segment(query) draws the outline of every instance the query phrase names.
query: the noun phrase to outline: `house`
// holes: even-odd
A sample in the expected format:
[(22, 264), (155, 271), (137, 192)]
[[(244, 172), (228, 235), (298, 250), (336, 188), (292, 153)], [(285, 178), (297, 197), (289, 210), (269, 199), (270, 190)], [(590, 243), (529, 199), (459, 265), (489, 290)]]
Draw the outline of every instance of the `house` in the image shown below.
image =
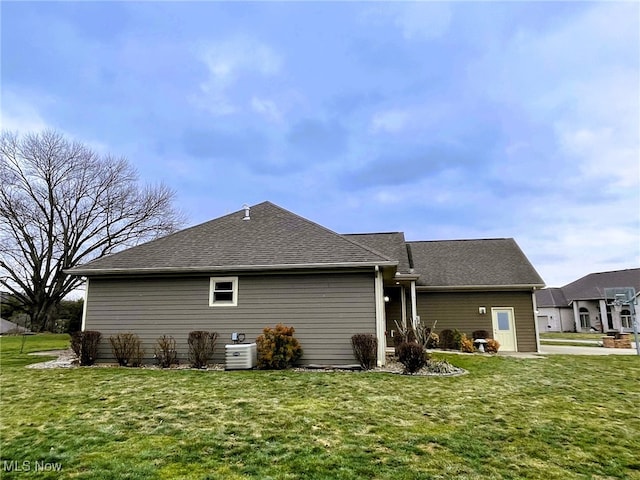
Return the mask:
[[(29, 330), (23, 326), (21, 326), (16, 323), (11, 321), (6, 318), (2, 318), (2, 312), (0, 309), (0, 335), (13, 334), (29, 332)], [(0, 290), (0, 304), (4, 306), (5, 302), (9, 302), (12, 297), (10, 293)]]
[[(163, 334), (174, 336), (179, 347), (179, 357), (185, 360), (187, 333), (194, 330), (218, 331), (222, 343), (229, 341), (232, 332), (245, 333), (247, 341), (256, 338), (265, 326), (281, 323), (294, 326), (304, 351), (302, 363), (340, 364), (355, 363), (350, 341), (353, 334), (370, 333), (378, 338), (378, 360), (383, 363), (387, 340), (391, 341), (396, 320), (402, 323), (437, 322), (437, 329), (460, 328), (470, 333), (477, 329), (491, 330), (506, 350), (537, 351), (537, 340), (532, 291), (545, 285), (513, 239), (472, 240), (433, 242), (406, 242), (402, 233), (353, 234), (341, 235), (269, 202), (265, 202), (68, 270), (68, 274), (86, 277), (86, 294), (83, 330), (99, 330), (106, 338), (119, 332), (136, 332), (142, 339), (150, 361), (156, 339)], [(102, 342), (100, 357), (111, 358), (108, 342)], [(219, 347), (213, 361), (222, 361), (223, 350)]]
[(640, 268), (591, 273), (560, 288), (549, 288), (536, 291), (536, 301), (538, 309), (538, 323), (540, 332), (555, 331), (585, 332), (594, 331), (603, 332), (610, 331), (629, 332), (633, 329), (631, 308), (622, 308), (619, 312), (612, 308), (605, 294), (605, 288), (632, 287), (640, 294)]
[(29, 332), (28, 329), (6, 319), (0, 318), (0, 335)]
[(393, 345), (393, 333), (398, 324), (403, 324), (407, 321), (425, 323), (437, 332), (447, 329), (458, 329), (470, 335), (476, 330), (490, 331), (499, 342), (503, 351), (538, 351), (538, 340), (534, 322), (533, 291), (545, 284), (513, 239), (450, 240), (444, 241), (414, 241), (406, 242), (402, 233), (382, 234), (364, 234), (347, 236), (384, 253), (399, 262), (395, 277), (385, 284), (387, 344)]

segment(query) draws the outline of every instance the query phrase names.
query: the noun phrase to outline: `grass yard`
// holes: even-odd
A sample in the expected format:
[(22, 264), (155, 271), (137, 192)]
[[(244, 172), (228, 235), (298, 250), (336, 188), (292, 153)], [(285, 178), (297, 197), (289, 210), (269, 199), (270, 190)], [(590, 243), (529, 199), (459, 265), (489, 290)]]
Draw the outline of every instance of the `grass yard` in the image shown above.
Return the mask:
[[(640, 359), (632, 356), (591, 357), (555, 356), (543, 359), (450, 355), (445, 358), (469, 371), (468, 375), (450, 378), (412, 377), (375, 373), (229, 372), (111, 368), (84, 368), (45, 370), (27, 369), (23, 365), (47, 359), (18, 354), (20, 337), (1, 338), (1, 448), (3, 479), (28, 478), (124, 479), (367, 479), (640, 479)], [(62, 336), (28, 337), (27, 350), (65, 347), (67, 339)], [(11, 467), (30, 467), (28, 474)]]

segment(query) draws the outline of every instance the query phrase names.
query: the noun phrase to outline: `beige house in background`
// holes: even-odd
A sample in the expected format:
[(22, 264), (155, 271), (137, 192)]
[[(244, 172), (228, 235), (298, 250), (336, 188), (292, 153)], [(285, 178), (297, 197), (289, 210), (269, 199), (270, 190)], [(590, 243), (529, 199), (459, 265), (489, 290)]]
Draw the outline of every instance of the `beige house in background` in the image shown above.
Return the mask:
[[(155, 340), (163, 334), (175, 337), (181, 361), (187, 357), (187, 334), (194, 330), (218, 331), (222, 345), (230, 340), (232, 332), (244, 332), (247, 341), (253, 341), (265, 327), (281, 323), (294, 326), (304, 351), (302, 364), (350, 364), (355, 362), (350, 341), (353, 334), (370, 333), (378, 338), (378, 362), (384, 363), (386, 344), (392, 344), (396, 321), (406, 324), (437, 323), (436, 331), (455, 327), (469, 334), (478, 329), (488, 330), (502, 344), (502, 350), (538, 351), (533, 292), (545, 284), (513, 239), (503, 239), (407, 242), (401, 232), (341, 235), (271, 203), (265, 202), (74, 268), (66, 273), (87, 278), (83, 330), (99, 330), (105, 338), (124, 331), (139, 334), (151, 362)], [(113, 360), (107, 339), (101, 344), (100, 359)], [(223, 349), (219, 347), (213, 361), (222, 361)]]
[(632, 287), (640, 294), (640, 268), (615, 271), (592, 273), (560, 288), (549, 288), (536, 291), (538, 326), (540, 332), (574, 332), (587, 332), (591, 331), (604, 332), (610, 331), (623, 332), (631, 332), (633, 327), (630, 307), (623, 308), (618, 312), (608, 304), (605, 295), (605, 288), (626, 287)]

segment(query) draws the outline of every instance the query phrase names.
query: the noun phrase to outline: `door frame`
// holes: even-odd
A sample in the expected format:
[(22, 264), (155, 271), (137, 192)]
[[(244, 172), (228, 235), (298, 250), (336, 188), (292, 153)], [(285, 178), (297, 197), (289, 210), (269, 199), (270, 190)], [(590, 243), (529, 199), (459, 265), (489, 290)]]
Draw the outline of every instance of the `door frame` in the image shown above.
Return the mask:
[(509, 312), (510, 325), (511, 327), (514, 349), (515, 350), (506, 350), (518, 352), (518, 347), (516, 327), (515, 316), (515, 311), (514, 307), (491, 307), (491, 316), (492, 326), (494, 334), (494, 339), (498, 340), (496, 337), (496, 332), (498, 331), (497, 324), (497, 313), (500, 311), (505, 311)]

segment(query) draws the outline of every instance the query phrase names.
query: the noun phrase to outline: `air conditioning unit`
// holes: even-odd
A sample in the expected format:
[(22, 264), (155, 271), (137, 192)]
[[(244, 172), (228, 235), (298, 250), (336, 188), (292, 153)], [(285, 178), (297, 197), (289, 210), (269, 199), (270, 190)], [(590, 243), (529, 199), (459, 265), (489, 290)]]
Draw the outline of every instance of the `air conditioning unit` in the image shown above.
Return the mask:
[(248, 344), (229, 344), (225, 345), (225, 370), (234, 370), (251, 369), (257, 366), (257, 347), (256, 343), (252, 343)]

